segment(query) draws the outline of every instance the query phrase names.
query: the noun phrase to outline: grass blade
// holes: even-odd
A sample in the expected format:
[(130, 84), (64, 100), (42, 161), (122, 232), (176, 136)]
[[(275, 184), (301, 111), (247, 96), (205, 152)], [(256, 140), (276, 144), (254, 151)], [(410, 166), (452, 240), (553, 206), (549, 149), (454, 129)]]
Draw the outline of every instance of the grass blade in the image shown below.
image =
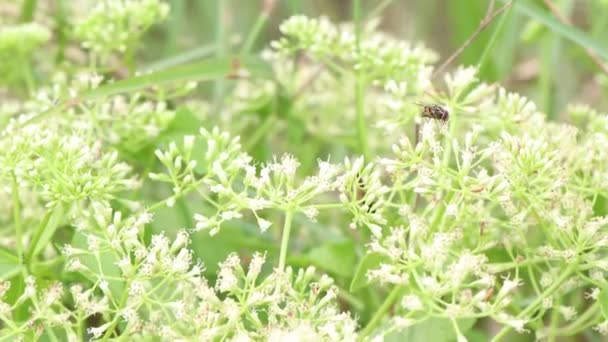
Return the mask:
[(199, 62), (161, 70), (154, 72), (107, 84), (89, 92), (83, 94), (82, 99), (86, 100), (101, 97), (130, 92), (153, 86), (160, 86), (172, 83), (191, 81), (208, 81), (229, 78), (236, 75), (239, 70), (247, 70), (250, 75), (254, 76), (271, 77), (270, 68), (268, 64), (258, 57), (245, 57), (228, 57), (212, 58)]
[[(605, 60), (608, 60), (608, 46), (592, 38), (584, 32), (578, 29), (561, 23), (552, 15), (533, 4), (529, 1), (519, 0), (514, 5), (516, 10), (529, 17), (539, 22), (553, 31), (559, 34), (568, 40), (578, 45), (593, 51)], [(508, 0), (501, 0), (502, 2), (506, 2)]]

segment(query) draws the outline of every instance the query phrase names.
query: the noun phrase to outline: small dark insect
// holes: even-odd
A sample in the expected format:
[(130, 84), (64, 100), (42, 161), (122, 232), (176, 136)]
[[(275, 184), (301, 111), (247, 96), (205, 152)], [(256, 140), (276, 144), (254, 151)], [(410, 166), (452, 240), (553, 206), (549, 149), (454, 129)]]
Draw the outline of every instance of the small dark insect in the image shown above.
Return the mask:
[[(365, 196), (367, 190), (364, 181), (358, 172), (357, 174), (357, 183), (358, 187), (356, 191), (357, 200), (363, 199)], [(373, 214), (377, 211), (374, 207), (376, 203), (376, 201), (371, 201), (371, 203), (363, 203), (368, 206), (367, 212)]]
[(489, 301), (492, 297), (494, 293), (494, 288), (487, 288), (484, 295), (483, 301)]
[(226, 77), (229, 79), (238, 79), (240, 76), (241, 66), (242, 68), (241, 63), (239, 59), (234, 57), (231, 61), (230, 65), (230, 69), (231, 69), (229, 73)]
[(425, 117), (442, 121), (447, 121), (449, 118), (449, 112), (443, 107), (439, 105), (432, 104), (428, 104), (414, 103), (417, 105), (423, 107), (423, 109), (422, 116)]

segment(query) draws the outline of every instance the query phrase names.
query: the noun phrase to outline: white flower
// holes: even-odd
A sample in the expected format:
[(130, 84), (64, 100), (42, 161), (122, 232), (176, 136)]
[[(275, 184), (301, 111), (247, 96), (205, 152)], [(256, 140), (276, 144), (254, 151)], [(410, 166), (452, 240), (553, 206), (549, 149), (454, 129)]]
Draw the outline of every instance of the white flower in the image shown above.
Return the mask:
[(402, 306), (408, 310), (413, 311), (418, 311), (423, 309), (423, 305), (422, 302), (418, 296), (414, 295), (407, 295), (403, 298), (402, 302)]
[(108, 328), (111, 324), (111, 322), (109, 322), (107, 323), (102, 325), (98, 327), (90, 327), (87, 329), (87, 333), (91, 335), (95, 338), (100, 338), (102, 335)]
[(559, 311), (562, 315), (566, 321), (570, 321), (574, 319), (577, 316), (577, 312), (575, 308), (571, 306), (560, 306), (559, 309)]
[(258, 225), (259, 226), (262, 233), (266, 231), (272, 224), (273, 223), (269, 221), (258, 217), (257, 219)]
[(597, 331), (601, 334), (604, 335), (608, 335), (608, 320), (607, 320), (593, 327), (593, 329)]
[(319, 213), (319, 211), (314, 207), (309, 207), (304, 210), (304, 214), (307, 218), (313, 222), (317, 222), (317, 217)]

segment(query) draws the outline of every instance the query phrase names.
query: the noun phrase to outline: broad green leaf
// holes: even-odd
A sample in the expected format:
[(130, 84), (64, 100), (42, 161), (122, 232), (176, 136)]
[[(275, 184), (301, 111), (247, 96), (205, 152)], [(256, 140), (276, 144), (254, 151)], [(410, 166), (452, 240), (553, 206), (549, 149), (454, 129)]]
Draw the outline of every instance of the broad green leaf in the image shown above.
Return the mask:
[(601, 308), (602, 313), (605, 320), (608, 320), (608, 287), (604, 287), (601, 291), (600, 293), (599, 300)]
[(3, 280), (10, 279), (21, 271), (21, 267), (18, 256), (10, 250), (4, 247), (0, 246), (0, 279)]
[(350, 239), (345, 241), (331, 242), (312, 249), (308, 254), (311, 263), (319, 268), (343, 277), (349, 277), (353, 274), (354, 266), (356, 262), (355, 245)]
[[(219, 270), (219, 263), (225, 260), (228, 255), (235, 252), (243, 256), (251, 255), (255, 252), (267, 253), (267, 259), (271, 260), (274, 256), (278, 254), (278, 246), (270, 240), (270, 234), (260, 234), (259, 228), (255, 225), (243, 220), (233, 220), (223, 224), (220, 230), (216, 235), (210, 236), (208, 231), (203, 231), (197, 232), (192, 235), (192, 240), (191, 247), (197, 258), (204, 261), (205, 265), (205, 275), (210, 278), (213, 278)], [(176, 225), (176, 222), (183, 222), (183, 217), (172, 208), (166, 208), (159, 212), (156, 220), (150, 224), (155, 232), (164, 231), (166, 226)], [(195, 203), (188, 203), (189, 208), (191, 213), (201, 212), (205, 212), (200, 205), (197, 208)]]
[(197, 117), (194, 114), (189, 108), (182, 106), (177, 109), (175, 116), (167, 128), (162, 134), (162, 139), (169, 138), (174, 140), (176, 136), (181, 136), (191, 134), (198, 134), (201, 124), (201, 120)]
[(601, 195), (598, 195), (595, 202), (593, 206), (593, 212), (595, 216), (604, 216), (608, 214), (608, 200), (605, 196)]
[(272, 73), (269, 65), (259, 57), (251, 56), (234, 56), (232, 57), (211, 58), (198, 62), (194, 63), (161, 70), (103, 85), (96, 89), (82, 95), (82, 99), (90, 99), (135, 91), (152, 86), (160, 86), (179, 82), (194, 81), (205, 81), (223, 79), (234, 77), (238, 77), (239, 73), (243, 71), (254, 77), (271, 77)]
[[(101, 250), (99, 257), (99, 263), (93, 255), (85, 255), (79, 256), (81, 263), (89, 268), (96, 274), (100, 273), (107, 277), (111, 293), (115, 300), (120, 300), (125, 285), (123, 281), (116, 278), (122, 278), (122, 273), (117, 265), (119, 259), (109, 250), (105, 251)], [(85, 235), (77, 231), (73, 236), (72, 245), (76, 248), (87, 250), (89, 249), (87, 238)], [(100, 279), (95, 278), (88, 272), (81, 272), (82, 275), (94, 283)]]
[[(10, 283), (10, 287), (1, 300), (7, 303), (7, 304), (14, 305), (18, 299), (23, 293), (25, 288), (25, 284), (24, 280), (23, 275), (20, 273), (8, 280)], [(30, 317), (29, 306), (30, 302), (27, 301), (16, 307), (12, 312), (13, 317), (12, 318), (16, 321), (24, 321)]]
[(350, 285), (350, 291), (353, 292), (358, 290), (364, 287), (368, 284), (367, 274), (368, 270), (377, 268), (381, 263), (387, 259), (387, 257), (383, 255), (376, 253), (367, 253), (361, 260), (355, 272), (354, 276)]
[[(551, 30), (580, 46), (593, 51), (605, 60), (608, 60), (608, 45), (594, 39), (588, 34), (574, 27), (563, 24), (559, 21), (550, 13), (541, 9), (530, 1), (522, 0), (514, 1), (514, 8), (518, 11), (548, 27)], [(509, 0), (500, 0), (505, 3)]]
[(43, 219), (33, 237), (28, 253), (28, 259), (30, 259), (38, 254), (46, 247), (53, 236), (56, 230), (63, 219), (64, 211), (63, 205), (59, 203), (46, 214)]
[(475, 328), (468, 331), (468, 332), (464, 334), (468, 341), (469, 342), (485, 342), (491, 340), (491, 338), (489, 337), (487, 332), (478, 328)]
[[(431, 318), (430, 319), (390, 334), (385, 337), (385, 342), (425, 342), (429, 341), (438, 342), (450, 342), (456, 340), (457, 336), (452, 323), (448, 318)], [(471, 318), (465, 319), (458, 319), (457, 323), (462, 334), (466, 334), (473, 326), (476, 320)]]

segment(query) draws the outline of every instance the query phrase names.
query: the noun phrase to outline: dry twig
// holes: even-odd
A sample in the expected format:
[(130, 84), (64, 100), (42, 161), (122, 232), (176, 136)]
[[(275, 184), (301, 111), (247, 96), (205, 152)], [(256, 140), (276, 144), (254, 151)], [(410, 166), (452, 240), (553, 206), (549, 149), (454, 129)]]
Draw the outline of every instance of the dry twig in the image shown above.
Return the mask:
[(497, 17), (501, 14), (512, 5), (514, 0), (511, 0), (494, 12), (495, 0), (491, 0), (489, 4), (484, 17), (481, 21), (478, 27), (460, 48), (459, 48), (447, 59), (433, 72), (432, 78), (436, 77), (466, 49), (481, 32)]

